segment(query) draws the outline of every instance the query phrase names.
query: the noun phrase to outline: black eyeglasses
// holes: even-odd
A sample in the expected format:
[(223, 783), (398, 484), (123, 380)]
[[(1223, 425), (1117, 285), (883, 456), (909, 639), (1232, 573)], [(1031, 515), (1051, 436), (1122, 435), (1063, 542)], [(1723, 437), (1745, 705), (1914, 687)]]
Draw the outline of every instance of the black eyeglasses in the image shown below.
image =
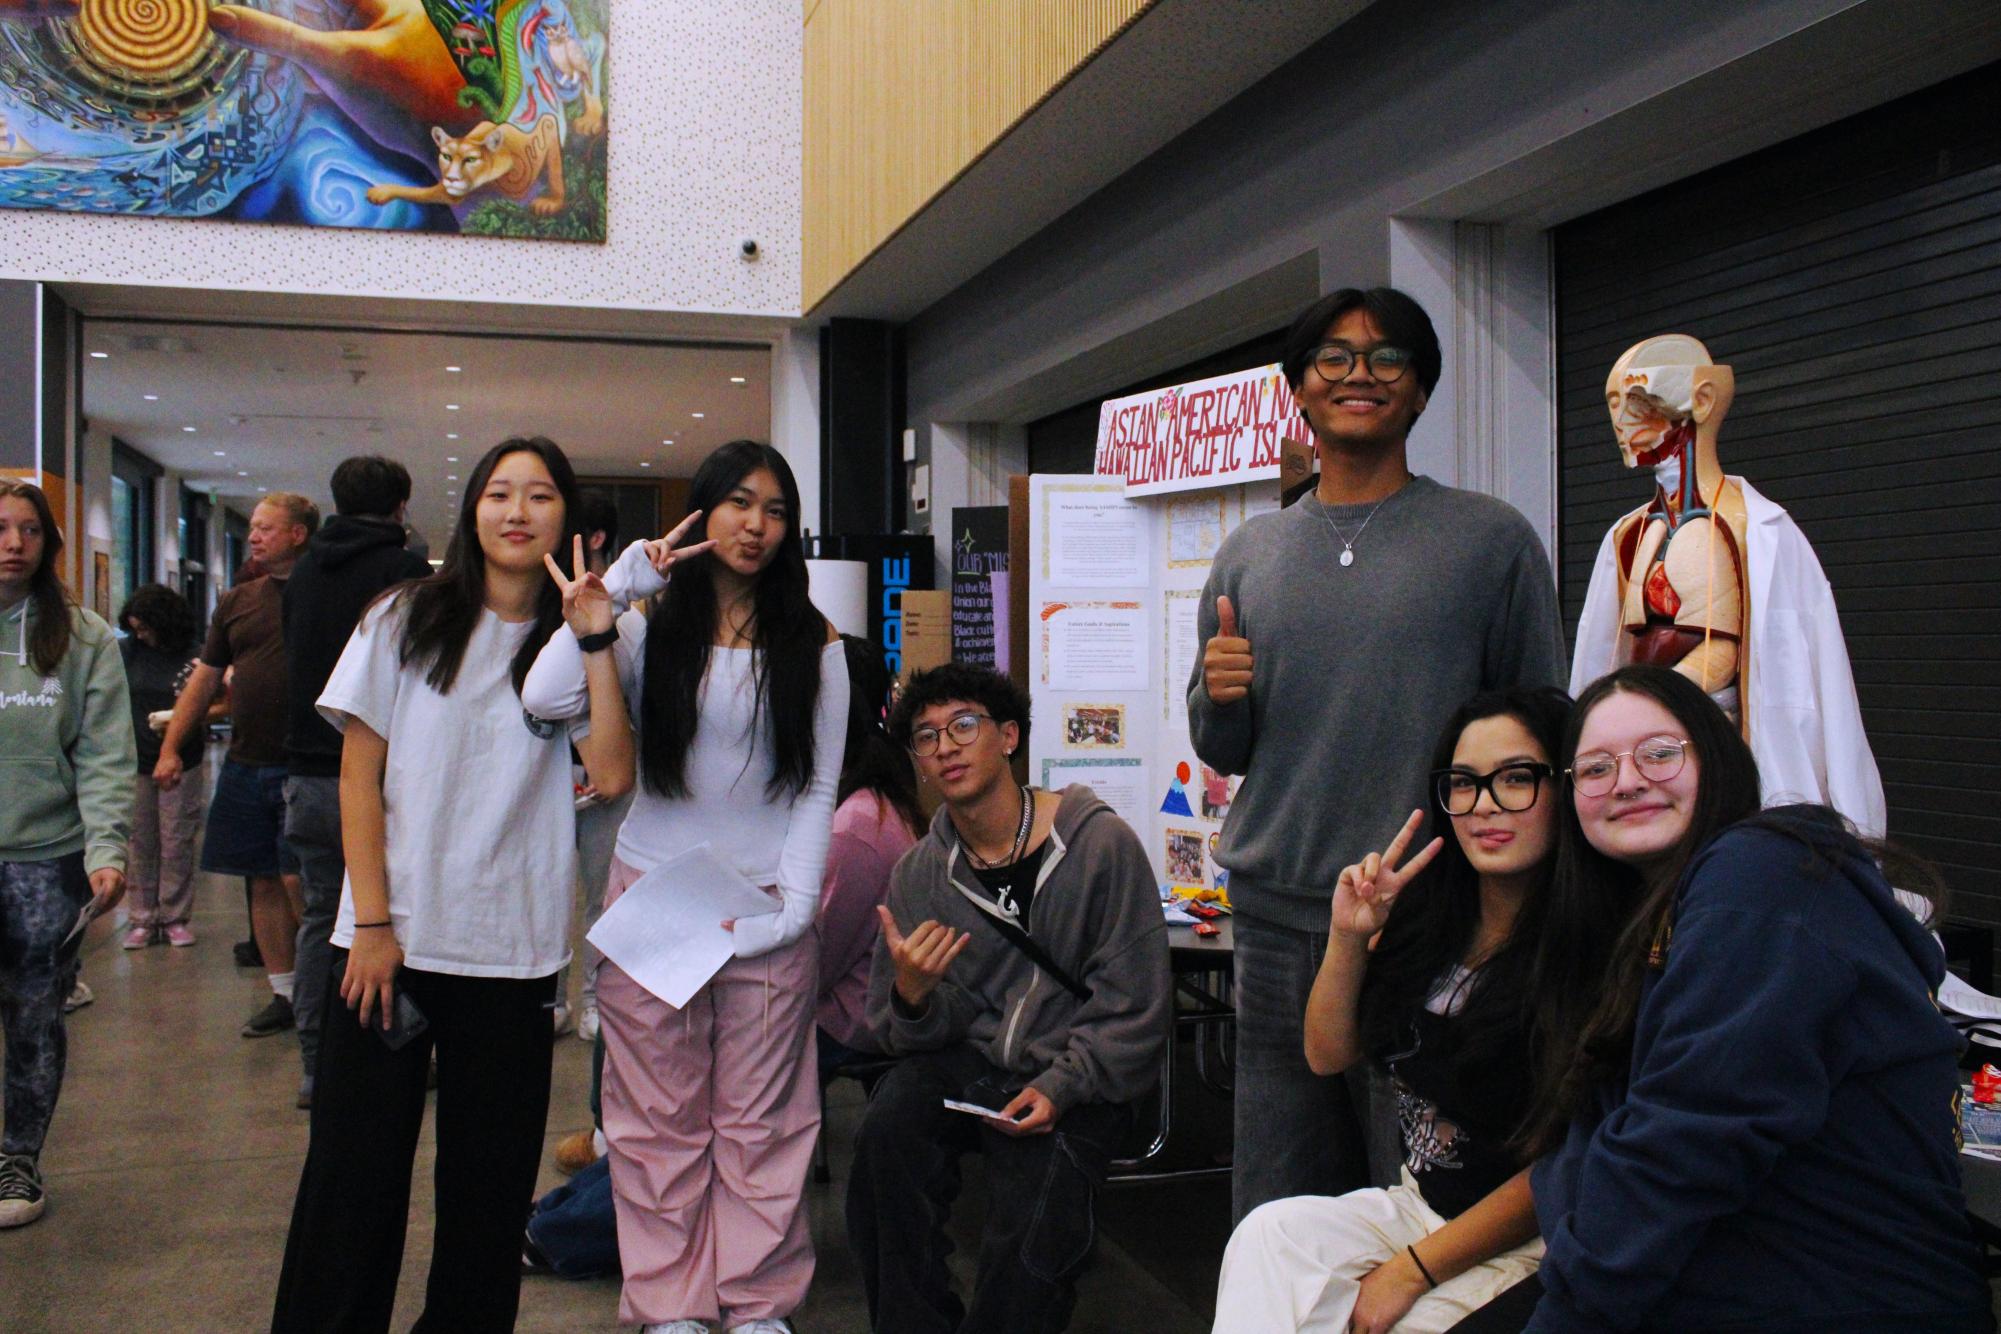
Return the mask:
[(968, 746), (977, 738), (981, 721), (993, 721), (990, 715), (968, 712), (952, 718), (943, 729), (932, 727), (922, 727), (911, 730), (909, 746), (913, 754), (921, 757), (935, 754), (942, 734), (948, 735), (957, 746)]
[(1328, 381), (1337, 382), (1347, 377), (1359, 358), (1365, 362), (1371, 375), (1378, 381), (1385, 384), (1397, 382), (1409, 370), (1414, 358), (1408, 350), (1392, 345), (1383, 345), (1362, 352), (1339, 343), (1328, 343), (1315, 348), (1311, 362)]
[(1603, 796), (1617, 785), (1621, 760), (1630, 757), (1642, 778), (1655, 782), (1666, 782), (1677, 776), (1683, 769), (1690, 743), (1685, 739), (1664, 735), (1645, 738), (1630, 751), (1617, 753), (1601, 750), (1576, 755), (1568, 772), (1577, 792), (1586, 796)]
[(1477, 775), (1465, 769), (1455, 768), (1434, 771), (1433, 778), (1437, 801), (1447, 814), (1456, 816), (1469, 814), (1476, 808), (1481, 791), (1487, 792), (1501, 811), (1518, 812), (1532, 808), (1538, 799), (1541, 782), (1555, 774), (1551, 765), (1537, 762), (1520, 762), (1502, 766), (1485, 775)]

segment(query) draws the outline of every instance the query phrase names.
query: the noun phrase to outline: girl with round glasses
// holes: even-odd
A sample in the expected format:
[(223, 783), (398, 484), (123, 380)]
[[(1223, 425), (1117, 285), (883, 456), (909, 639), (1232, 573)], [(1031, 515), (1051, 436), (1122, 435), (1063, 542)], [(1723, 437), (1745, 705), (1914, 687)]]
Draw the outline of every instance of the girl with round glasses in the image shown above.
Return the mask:
[(1529, 1139), (1547, 1152), (1531, 1178), (1546, 1251), (1532, 1330), (1991, 1330), (1989, 1296), (1965, 1214), (1956, 1157), (1957, 1037), (1933, 1003), (1945, 962), (1935, 938), (1892, 893), (1885, 865), (1908, 887), (1928, 881), (1924, 868), (1858, 842), (1832, 810), (1806, 805), (1760, 812), (1759, 771), (1737, 728), (1689, 679), (1657, 666), (1631, 665), (1597, 681), (1579, 698), (1561, 747), (1570, 776), (1552, 891), (1553, 910), (1610, 896), (1642, 895), (1579, 1024), (1547, 1030), (1565, 1074), (1538, 1104)]
[(1477, 696), (1459, 709), (1445, 727), (1434, 756), (1434, 815), (1448, 819), (1451, 832), (1410, 853), (1423, 813), (1416, 812), (1387, 849), (1343, 870), (1334, 892), (1326, 951), (1303, 1018), (1306, 1058), (1317, 1074), (1335, 1074), (1366, 1058), (1388, 1072), (1398, 1104), (1405, 1159), (1400, 1185), (1333, 1197), (1301, 1196), (1262, 1205), (1239, 1225), (1224, 1259), (1215, 1331), (1444, 1331), (1534, 1271), (1541, 1249), (1519, 1136), (1537, 1078), (1555, 1077), (1534, 1035), (1578, 1005), (1621, 922), (1622, 896), (1608, 895), (1559, 916), (1547, 891), (1558, 822), (1552, 764), (1569, 710), (1568, 698), (1555, 689), (1519, 689)]

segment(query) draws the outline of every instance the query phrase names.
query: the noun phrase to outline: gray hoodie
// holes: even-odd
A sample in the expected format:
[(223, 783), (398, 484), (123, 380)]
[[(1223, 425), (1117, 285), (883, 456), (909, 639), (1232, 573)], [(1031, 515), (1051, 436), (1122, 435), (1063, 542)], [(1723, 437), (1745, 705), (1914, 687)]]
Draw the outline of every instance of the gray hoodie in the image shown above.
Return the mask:
[(968, 871), (948, 811), (940, 809), (927, 836), (897, 863), (887, 905), (906, 934), (928, 919), (971, 934), (971, 945), (954, 961), (920, 1015), (892, 1002), (895, 967), (885, 943), (878, 941), (868, 990), (867, 1019), (886, 1050), (896, 1056), (971, 1042), (992, 1062), (1047, 1095), (1059, 1113), (1084, 1102), (1131, 1103), (1146, 1093), (1157, 1080), (1171, 1022), (1172, 986), (1166, 930), (1150, 864), (1132, 830), (1088, 788), (1077, 784), (1063, 791), (1039, 873), (1030, 916), (1031, 937), (1092, 996), (1081, 1002), (979, 916), (996, 910)]

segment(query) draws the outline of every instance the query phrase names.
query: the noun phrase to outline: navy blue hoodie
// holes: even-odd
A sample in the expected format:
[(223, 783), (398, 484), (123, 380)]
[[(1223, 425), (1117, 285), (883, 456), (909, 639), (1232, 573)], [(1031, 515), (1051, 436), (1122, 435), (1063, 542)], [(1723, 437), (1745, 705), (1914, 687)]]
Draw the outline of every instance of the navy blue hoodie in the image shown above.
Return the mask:
[(1764, 817), (1786, 822), (1825, 851), (1756, 824), (1730, 828), (1697, 855), (1682, 882), (1667, 961), (1643, 982), (1628, 1086), (1606, 1090), (1596, 1115), (1578, 1120), (1561, 1149), (1536, 1165), (1531, 1180), (1547, 1252), (1540, 1272), (1546, 1292), (1528, 1328), (1541, 1334), (1575, 1331), (1922, 1331), (1937, 1334), (1994, 1329), (1960, 1190), (1954, 1105), (1960, 1041), (1932, 1000), (1945, 968), (1940, 947), (1893, 895), (1875, 865), (1824, 811), (1801, 807)]

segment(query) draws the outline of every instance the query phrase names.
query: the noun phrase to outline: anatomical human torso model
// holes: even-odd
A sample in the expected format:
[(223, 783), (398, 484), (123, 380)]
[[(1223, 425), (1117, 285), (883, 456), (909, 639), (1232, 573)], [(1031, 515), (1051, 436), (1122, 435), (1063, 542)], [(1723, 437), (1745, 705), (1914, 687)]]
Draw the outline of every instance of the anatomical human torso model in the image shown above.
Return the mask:
[(1720, 466), (1716, 441), (1735, 394), (1734, 374), (1693, 337), (1676, 334), (1647, 338), (1624, 353), (1606, 379), (1606, 402), (1625, 464), (1652, 471), (1653, 496), (1614, 524), (1600, 548), (1579, 625), (1571, 684), (1573, 694), (1604, 672), (1633, 661), (1663, 665), (1696, 681), (1740, 727), (1757, 757), (1768, 802), (1804, 800), (1831, 804), (1866, 833), (1882, 835), (1887, 812), (1878, 772), (1865, 734), (1832, 592), (1805, 536), (1784, 510)]

